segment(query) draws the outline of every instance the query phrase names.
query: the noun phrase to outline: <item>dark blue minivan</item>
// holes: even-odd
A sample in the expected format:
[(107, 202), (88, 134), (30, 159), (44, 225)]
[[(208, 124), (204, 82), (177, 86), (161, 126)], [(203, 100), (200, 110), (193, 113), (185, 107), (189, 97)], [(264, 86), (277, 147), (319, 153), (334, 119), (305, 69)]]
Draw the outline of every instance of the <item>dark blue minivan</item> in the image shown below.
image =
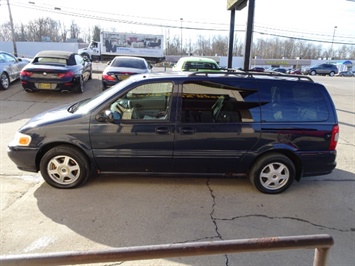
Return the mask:
[(254, 186), (263, 193), (275, 194), (287, 190), (294, 180), (298, 181), (304, 176), (328, 174), (336, 167), (336, 148), (339, 131), (337, 116), (332, 99), (324, 86), (314, 82), (309, 77), (301, 76), (251, 72), (217, 73), (197, 73), (152, 73), (132, 76), (93, 98), (51, 110), (34, 117), (19, 129), (15, 137), (8, 147), (8, 155), (21, 170), (41, 173), (46, 182), (55, 188), (73, 188), (82, 185), (94, 174), (123, 173), (144, 174), (149, 173), (160, 174), (247, 175)]

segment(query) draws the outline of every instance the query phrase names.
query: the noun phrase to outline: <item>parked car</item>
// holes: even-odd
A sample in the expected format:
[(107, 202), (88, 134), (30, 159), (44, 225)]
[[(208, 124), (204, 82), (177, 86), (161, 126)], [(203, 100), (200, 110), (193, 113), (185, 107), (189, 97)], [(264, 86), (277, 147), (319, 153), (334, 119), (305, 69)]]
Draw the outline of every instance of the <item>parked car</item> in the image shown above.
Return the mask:
[(294, 74), (301, 75), (302, 74), (301, 69), (291, 69), (286, 73), (290, 74)]
[(286, 74), (287, 70), (284, 68), (273, 68), (272, 71), (273, 71)]
[(336, 111), (332, 100), (325, 87), (304, 76), (276, 76), (272, 74), (244, 72), (234, 73), (161, 73), (137, 74), (115, 85), (92, 98), (50, 110), (34, 117), (18, 130), (14, 138), (8, 146), (8, 155), (18, 168), (25, 171), (40, 172), (47, 183), (55, 188), (71, 188), (80, 186), (96, 173), (109, 174), (107, 173), (165, 174), (172, 173), (194, 175), (225, 175), (248, 176), (252, 184), (261, 192), (273, 194), (282, 192), (289, 188), (294, 180), (298, 181), (304, 176), (320, 175), (332, 172), (336, 165), (336, 147), (339, 135), (339, 129)]
[(249, 70), (259, 72), (264, 72), (265, 70), (265, 68), (261, 67), (254, 67)]
[(5, 90), (6, 90), (10, 87), (10, 83), (20, 78), (20, 73), (24, 66), (28, 64), (29, 60), (27, 59), (19, 58), (12, 55), (6, 52), (2, 51), (0, 51), (0, 89)]
[(120, 56), (116, 56), (112, 61), (108, 62), (108, 66), (104, 70), (102, 74), (102, 89), (104, 90), (133, 75), (138, 74), (147, 73), (151, 72), (152, 66), (143, 58), (136, 57)]
[(178, 60), (178, 61), (171, 70), (176, 71), (186, 71), (191, 72), (202, 71), (207, 72), (205, 71), (212, 72), (219, 72), (225, 70), (220, 67), (216, 61), (210, 58), (202, 57), (183, 57)]
[(313, 66), (309, 68), (305, 68), (302, 70), (302, 74), (309, 75), (313, 75), (311, 76), (318, 75), (326, 75), (333, 76), (338, 73), (338, 69), (335, 65), (331, 64), (318, 64), (320, 65)]
[(81, 55), (73, 52), (61, 51), (50, 51), (43, 51), (38, 53), (29, 64), (25, 66), (21, 72), (20, 78), (22, 85), (26, 92), (47, 91), (63, 91), (83, 93), (84, 91), (84, 83), (92, 78), (92, 64), (88, 59), (84, 59)]
[(342, 71), (337, 74), (334, 76), (349, 77), (354, 77), (355, 75), (352, 71)]

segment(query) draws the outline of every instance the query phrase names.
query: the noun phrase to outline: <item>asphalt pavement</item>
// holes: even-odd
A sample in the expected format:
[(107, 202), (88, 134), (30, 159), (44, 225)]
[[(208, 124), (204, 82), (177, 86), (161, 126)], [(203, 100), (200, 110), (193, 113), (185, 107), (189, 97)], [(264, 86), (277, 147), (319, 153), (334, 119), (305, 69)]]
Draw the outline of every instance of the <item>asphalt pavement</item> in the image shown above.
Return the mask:
[(102, 73), (105, 68), (107, 65), (107, 63), (103, 62), (93, 62), (92, 65), (92, 69), (94, 73)]

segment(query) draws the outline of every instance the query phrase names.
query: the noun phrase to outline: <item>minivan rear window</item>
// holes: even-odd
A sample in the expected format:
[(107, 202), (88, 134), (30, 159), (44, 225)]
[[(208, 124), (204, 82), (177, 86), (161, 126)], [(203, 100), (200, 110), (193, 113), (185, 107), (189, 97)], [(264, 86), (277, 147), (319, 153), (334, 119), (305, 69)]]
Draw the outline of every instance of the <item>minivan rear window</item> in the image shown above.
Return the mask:
[(271, 83), (262, 87), (264, 89), (260, 91), (262, 120), (264, 122), (318, 122), (327, 120), (329, 115), (326, 103), (321, 92), (317, 86), (312, 86), (309, 84), (295, 84), (291, 85), (289, 84)]

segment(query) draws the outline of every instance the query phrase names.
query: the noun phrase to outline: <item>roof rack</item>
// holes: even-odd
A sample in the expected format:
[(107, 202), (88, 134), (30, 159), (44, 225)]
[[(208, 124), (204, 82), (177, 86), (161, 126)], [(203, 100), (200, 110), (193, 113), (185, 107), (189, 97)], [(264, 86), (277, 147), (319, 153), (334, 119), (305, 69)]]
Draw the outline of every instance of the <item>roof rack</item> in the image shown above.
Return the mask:
[(277, 72), (266, 72), (246, 71), (242, 70), (226, 69), (226, 71), (216, 72), (200, 71), (189, 74), (188, 76), (198, 76), (202, 75), (207, 76), (214, 76), (218, 75), (229, 76), (235, 76), (249, 78), (259, 77), (263, 76), (267, 77), (288, 78), (296, 79), (300, 81), (305, 81), (314, 82), (311, 78), (307, 76), (290, 74), (285, 74)]

